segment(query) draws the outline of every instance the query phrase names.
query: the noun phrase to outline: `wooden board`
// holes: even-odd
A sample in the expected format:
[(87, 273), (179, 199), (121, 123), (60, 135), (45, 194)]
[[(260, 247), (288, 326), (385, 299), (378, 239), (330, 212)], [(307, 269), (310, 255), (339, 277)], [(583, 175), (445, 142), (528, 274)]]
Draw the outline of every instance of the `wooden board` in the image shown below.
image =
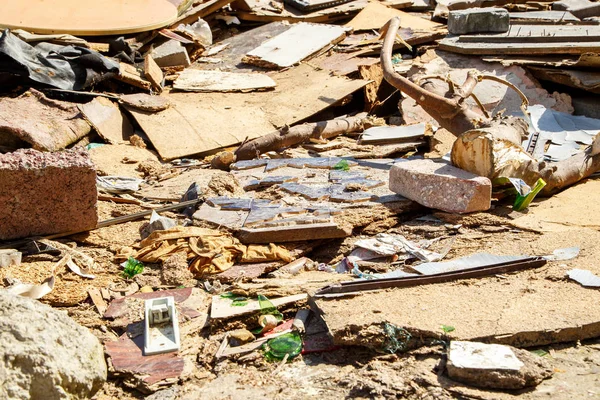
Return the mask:
[(350, 80), (341, 77), (331, 76), (327, 71), (317, 71), (307, 65), (301, 65), (292, 69), (272, 75), (278, 86), (273, 91), (245, 93), (170, 93), (163, 95), (171, 101), (172, 106), (162, 112), (152, 113), (127, 108), (145, 132), (162, 158), (168, 160), (198, 154), (205, 154), (213, 152), (221, 148), (235, 145), (248, 138), (255, 138), (271, 132), (277, 127), (301, 121), (326, 108), (366, 85), (368, 81), (360, 80)]
[(313, 24), (301, 22), (293, 25), (292, 27), (279, 35), (263, 43), (258, 47), (248, 53), (242, 61), (251, 64), (269, 68), (280, 68), (289, 67), (297, 64), (330, 44), (334, 44), (342, 40), (349, 29), (333, 25)]
[(255, 73), (243, 73), (212, 71), (206, 71), (190, 69), (185, 69), (179, 76), (173, 85), (174, 89), (185, 91), (206, 92), (226, 92), (263, 90), (276, 87), (276, 83), (272, 78), (265, 74)]
[(36, 33), (65, 33), (90, 36), (112, 35), (147, 31), (163, 27), (175, 21), (177, 14), (177, 8), (167, 0), (111, 0), (84, 2), (73, 0), (23, 0), (21, 1), (3, 1), (0, 14), (0, 28), (21, 29)]
[(439, 29), (444, 25), (433, 22), (424, 18), (417, 17), (402, 11), (396, 10), (390, 7), (386, 6), (379, 2), (369, 2), (369, 4), (344, 26), (352, 27), (355, 31), (372, 30), (378, 30), (392, 18), (396, 16), (400, 17), (401, 25), (402, 28), (410, 28), (416, 31), (424, 30), (429, 31)]
[(569, 12), (563, 11), (549, 10), (551, 11), (539, 11), (517, 12), (510, 12), (510, 22), (514, 24), (520, 21), (525, 21), (529, 24), (534, 23), (551, 23), (568, 24), (581, 22), (579, 18), (576, 17)]
[(463, 42), (459, 41), (459, 37), (449, 37), (439, 41), (439, 49), (460, 54), (481, 55), (506, 55), (527, 54), (525, 55), (538, 54), (546, 55), (551, 54), (569, 54), (600, 53), (600, 41), (592, 42), (540, 42), (542, 43), (530, 42), (498, 43), (474, 42)]
[(514, 43), (518, 42), (529, 43), (535, 42), (540, 43), (583, 42), (596, 42), (600, 41), (600, 26), (593, 26), (571, 25), (567, 26), (553, 25), (514, 25), (505, 33), (489, 34), (467, 35), (461, 35), (458, 42), (479, 43)]
[[(333, 7), (308, 13), (305, 13), (289, 5), (285, 4), (283, 10), (273, 8), (270, 0), (239, 0), (234, 3), (237, 7), (236, 14), (241, 20), (260, 22), (269, 22), (280, 21), (299, 22), (297, 21), (320, 23), (331, 22), (347, 19), (351, 16), (356, 14), (368, 5), (368, 0), (356, 0), (348, 3)], [(381, 3), (397, 9), (410, 7), (412, 4), (412, 0), (388, 0)], [(239, 7), (240, 3), (243, 6)]]
[(101, 137), (111, 144), (121, 143), (127, 140), (133, 133), (133, 129), (130, 123), (122, 114), (118, 106), (109, 99), (102, 97), (98, 97), (89, 103), (78, 105), (78, 106), (85, 118), (95, 129)]
[[(243, 306), (231, 306), (232, 300), (227, 298), (223, 298), (218, 295), (212, 297), (211, 311), (210, 318), (213, 319), (225, 319), (260, 311), (260, 306), (258, 300), (249, 300), (247, 304)], [(308, 298), (306, 293), (289, 296), (269, 299), (275, 308), (280, 306), (294, 303), (305, 300)]]
[(567, 86), (584, 90), (594, 93), (600, 93), (600, 72), (577, 70), (549, 68), (529, 67), (529, 69), (537, 79), (542, 80), (549, 81)]

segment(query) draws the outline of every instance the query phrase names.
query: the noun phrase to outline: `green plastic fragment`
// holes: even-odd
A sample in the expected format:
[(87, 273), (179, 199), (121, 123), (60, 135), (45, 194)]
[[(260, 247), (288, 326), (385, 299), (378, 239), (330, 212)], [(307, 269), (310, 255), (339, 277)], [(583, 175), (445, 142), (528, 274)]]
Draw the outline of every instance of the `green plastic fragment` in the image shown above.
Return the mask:
[(124, 277), (128, 278), (132, 278), (136, 275), (142, 273), (144, 269), (144, 267), (143, 263), (137, 260), (132, 257), (129, 257), (124, 267), (123, 274)]
[(258, 294), (258, 298), (261, 316), (262, 315), (264, 315), (269, 314), (275, 316), (278, 321), (282, 321), (283, 320), (283, 316), (277, 309), (269, 299), (263, 295)]
[(542, 349), (538, 349), (536, 350), (532, 350), (530, 351), (531, 353), (541, 357), (547, 356), (549, 353), (546, 351)]
[(513, 209), (516, 211), (521, 211), (525, 209), (529, 206), (531, 202), (542, 189), (546, 186), (546, 182), (540, 177), (530, 192), (525, 195), (518, 194), (513, 205)]
[(288, 360), (293, 358), (302, 352), (302, 338), (298, 332), (290, 332), (269, 340), (263, 345), (263, 351), (264, 349), (266, 359), (270, 361), (281, 360), (288, 354)]
[(449, 333), (455, 330), (455, 327), (447, 325), (441, 325), (441, 329), (446, 333)]
[(229, 292), (225, 292), (220, 295), (221, 298), (233, 298), (238, 297), (233, 293)]
[(240, 307), (244, 306), (248, 304), (248, 299), (245, 297), (236, 297), (232, 299), (232, 303), (231, 305), (235, 307)]
[(348, 171), (350, 168), (348, 161), (343, 159), (344, 160), (339, 161), (333, 168), (333, 169), (338, 170)]

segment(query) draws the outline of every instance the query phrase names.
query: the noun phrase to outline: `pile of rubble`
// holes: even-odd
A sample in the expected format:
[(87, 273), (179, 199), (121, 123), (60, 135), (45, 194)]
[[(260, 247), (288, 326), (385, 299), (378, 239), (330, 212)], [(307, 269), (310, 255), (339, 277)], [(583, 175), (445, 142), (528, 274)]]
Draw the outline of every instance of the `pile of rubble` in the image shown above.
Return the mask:
[(83, 6), (71, 0), (50, 3), (41, 0), (0, 5), (0, 240), (0, 348), (0, 398), (142, 398), (158, 399), (267, 397), (442, 398), (584, 397), (598, 395), (596, 377), (600, 361), (600, 299), (598, 173), (600, 169), (600, 115), (597, 105), (600, 40), (600, 3), (580, 0), (549, 2), (489, 0), (208, 0), (112, 0)]

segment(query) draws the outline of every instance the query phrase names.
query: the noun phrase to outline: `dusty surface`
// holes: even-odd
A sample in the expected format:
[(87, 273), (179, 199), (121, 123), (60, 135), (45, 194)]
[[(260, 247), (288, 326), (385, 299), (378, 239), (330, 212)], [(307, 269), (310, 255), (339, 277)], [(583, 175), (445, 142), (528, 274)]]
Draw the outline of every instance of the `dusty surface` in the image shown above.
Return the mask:
[[(569, 268), (589, 269), (600, 275), (600, 257), (596, 194), (600, 188), (600, 180), (590, 180), (549, 199), (535, 202), (526, 213), (511, 213), (506, 206), (495, 206), (491, 211), (461, 216), (422, 209), (414, 214), (397, 215), (389, 210), (356, 208), (348, 217), (367, 221), (365, 226), (380, 220), (377, 232), (401, 233), (411, 240), (442, 238), (431, 250), (439, 250), (452, 242), (448, 259), (483, 251), (495, 254), (522, 254), (545, 255), (560, 247), (580, 246), (581, 254), (573, 260), (552, 262), (539, 269), (476, 280), (387, 291), (337, 302), (359, 302), (326, 319), (331, 330), (349, 323), (356, 326), (392, 315), (400, 322), (418, 323), (436, 335), (423, 346), (398, 355), (381, 354), (376, 351), (376, 334), (360, 344), (372, 347), (347, 346), (340, 349), (301, 356), (278, 369), (278, 364), (266, 362), (260, 353), (252, 353), (243, 359), (214, 359), (226, 328), (255, 328), (245, 320), (237, 320), (225, 326), (210, 323), (207, 328), (188, 324), (183, 337), (184, 373), (159, 398), (205, 398), (210, 399), (233, 398), (373, 398), (444, 399), (463, 398), (496, 399), (588, 398), (600, 395), (600, 345), (597, 340), (576, 342), (586, 329), (563, 331), (551, 329), (562, 326), (596, 325), (600, 318), (592, 304), (598, 304), (598, 291), (584, 288), (564, 277)], [(452, 381), (445, 376), (443, 341), (450, 337), (487, 336), (491, 329), (496, 333), (545, 331), (544, 335), (527, 334), (524, 338), (537, 343), (564, 334), (568, 343), (541, 346), (555, 375), (534, 388), (518, 392), (486, 391)], [(70, 238), (79, 242), (78, 249), (96, 259), (95, 280), (81, 278), (67, 269), (56, 271), (56, 287), (42, 302), (63, 308), (79, 323), (89, 328), (103, 343), (116, 340), (124, 331), (100, 316), (87, 294), (89, 288), (108, 288), (111, 296), (148, 285), (156, 290), (174, 288), (181, 281), (164, 282), (161, 265), (147, 265), (143, 273), (132, 280), (124, 279), (115, 256), (124, 247), (135, 247), (140, 241), (139, 231), (147, 219), (117, 225)], [(262, 276), (242, 282), (223, 283), (223, 288), (244, 296), (265, 295), (275, 297), (315, 291), (336, 281), (351, 279), (350, 275), (312, 271), (276, 278), (268, 275), (273, 269), (267, 268)], [(147, 189), (161, 196), (182, 196), (192, 178), (209, 190), (211, 179), (213, 188), (236, 188), (222, 171), (192, 169)], [(16, 278), (24, 282), (39, 283), (48, 277), (58, 259), (50, 254), (25, 258), (23, 266), (0, 269), (0, 278)], [(370, 237), (371, 231), (359, 229), (352, 237), (319, 243), (306, 255), (313, 260), (333, 266), (354, 248), (353, 244), (359, 237)], [(97, 395), (98, 399), (129, 399), (146, 397), (133, 388), (135, 381), (110, 372), (108, 381)], [(99, 214), (102, 220), (143, 210), (141, 206), (100, 201)], [(435, 215), (439, 221), (424, 221), (413, 218), (427, 214)], [(455, 326), (454, 331), (444, 335), (441, 324)], [(514, 336), (495, 336), (499, 340), (516, 340)], [(389, 265), (381, 264), (379, 273), (389, 269)], [(376, 333), (377, 327), (373, 326), (364, 332)], [(284, 313), (287, 318), (293, 316), (293, 309)]]

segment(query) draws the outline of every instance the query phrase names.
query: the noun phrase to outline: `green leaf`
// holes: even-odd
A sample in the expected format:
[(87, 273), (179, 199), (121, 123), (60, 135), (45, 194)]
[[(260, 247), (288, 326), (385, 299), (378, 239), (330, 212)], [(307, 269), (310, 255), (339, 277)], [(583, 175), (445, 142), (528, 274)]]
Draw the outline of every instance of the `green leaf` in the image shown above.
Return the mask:
[(441, 325), (441, 329), (446, 333), (449, 333), (455, 330), (455, 327), (447, 325)]

